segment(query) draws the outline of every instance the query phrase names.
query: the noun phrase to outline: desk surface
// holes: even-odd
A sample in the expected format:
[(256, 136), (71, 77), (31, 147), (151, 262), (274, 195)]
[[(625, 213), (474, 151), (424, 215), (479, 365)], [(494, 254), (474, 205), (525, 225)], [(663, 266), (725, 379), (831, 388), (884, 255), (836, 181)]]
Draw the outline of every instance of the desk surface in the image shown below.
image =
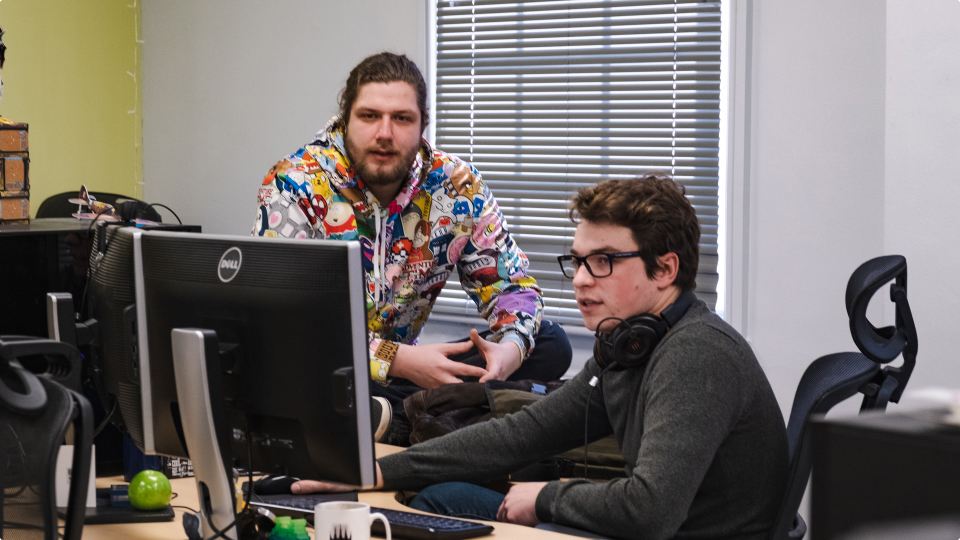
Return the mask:
[[(83, 531), (83, 539), (88, 540), (122, 540), (132, 539), (157, 540), (186, 539), (182, 524), (182, 516), (185, 510), (181, 508), (175, 508), (176, 516), (175, 521), (159, 523), (97, 525), (85, 525)], [(495, 527), (495, 537), (501, 540), (528, 539), (532, 540), (563, 537), (571, 538), (562, 534), (517, 525), (495, 522), (486, 522)], [(174, 493), (178, 494), (171, 504), (197, 509), (199, 507), (195, 481), (191, 478), (170, 480)], [(360, 501), (377, 507), (416, 512), (397, 501), (395, 492), (363, 492), (358, 495)], [(377, 456), (388, 455), (400, 450), (400, 448), (377, 444)], [(112, 483), (120, 482), (120, 478), (97, 478), (97, 487), (108, 487)], [(312, 534), (313, 529), (307, 529)]]

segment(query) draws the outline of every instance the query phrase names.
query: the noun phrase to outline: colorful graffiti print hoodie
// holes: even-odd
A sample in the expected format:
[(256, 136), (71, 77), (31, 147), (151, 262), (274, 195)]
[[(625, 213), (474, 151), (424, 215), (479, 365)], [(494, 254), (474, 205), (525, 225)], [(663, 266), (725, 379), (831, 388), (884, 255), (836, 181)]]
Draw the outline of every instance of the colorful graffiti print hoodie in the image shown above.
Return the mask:
[(272, 167), (259, 190), (259, 207), (252, 234), (269, 237), (310, 238), (360, 241), (366, 278), (366, 302), (372, 379), (386, 385), (390, 367), (400, 344), (414, 344), (452, 270), (456, 267), (462, 288), (477, 305), (480, 315), (487, 320), (492, 331), (489, 341), (515, 341), (527, 354), (533, 349), (544, 302), (535, 280), (527, 275), (528, 260), (511, 237), (493, 195), (473, 166), (430, 146), (424, 139), (410, 171), (409, 179), (395, 199), (385, 205), (368, 191), (347, 160), (342, 130), (333, 128), (335, 118), (310, 143)]

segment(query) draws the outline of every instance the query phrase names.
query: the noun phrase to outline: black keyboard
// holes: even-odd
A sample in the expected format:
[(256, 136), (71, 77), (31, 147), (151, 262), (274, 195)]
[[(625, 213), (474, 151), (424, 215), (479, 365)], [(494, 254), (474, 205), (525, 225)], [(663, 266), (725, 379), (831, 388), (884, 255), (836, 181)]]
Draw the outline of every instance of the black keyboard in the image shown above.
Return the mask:
[[(385, 515), (390, 524), (392, 536), (399, 539), (420, 540), (456, 540), (487, 535), (493, 532), (494, 527), (470, 521), (424, 514), (371, 507), (371, 512), (379, 512)], [(262, 496), (256, 496), (252, 504), (287, 509), (304, 513), (312, 518), (314, 508), (318, 503), (331, 501), (330, 495), (305, 495), (301, 496), (285, 495)], [(375, 521), (371, 527), (371, 534), (385, 537), (385, 530), (381, 522)], [(257, 502), (258, 497), (261, 501)]]

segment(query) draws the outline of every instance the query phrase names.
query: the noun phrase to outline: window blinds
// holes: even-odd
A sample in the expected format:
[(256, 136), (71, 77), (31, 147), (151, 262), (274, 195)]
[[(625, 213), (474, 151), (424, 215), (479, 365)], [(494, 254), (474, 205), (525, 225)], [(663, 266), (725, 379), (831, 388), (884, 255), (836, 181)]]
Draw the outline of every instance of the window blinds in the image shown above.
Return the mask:
[[(436, 104), (434, 110), (437, 147), (473, 163), (491, 188), (507, 220), (509, 230), (530, 260), (530, 273), (542, 287), (545, 298), (545, 318), (565, 324), (582, 325), (570, 281), (562, 276), (555, 256), (569, 252), (575, 228), (568, 218), (566, 201), (578, 190), (605, 178), (629, 178), (653, 169), (668, 170), (686, 189), (702, 225), (697, 293), (714, 310), (717, 296), (718, 161), (720, 101), (720, 2), (610, 0), (576, 1), (539, 0), (516, 2), (496, 0), (438, 1), (437, 20)], [(452, 276), (438, 299), (434, 312), (461, 315), (476, 315), (476, 307)]]

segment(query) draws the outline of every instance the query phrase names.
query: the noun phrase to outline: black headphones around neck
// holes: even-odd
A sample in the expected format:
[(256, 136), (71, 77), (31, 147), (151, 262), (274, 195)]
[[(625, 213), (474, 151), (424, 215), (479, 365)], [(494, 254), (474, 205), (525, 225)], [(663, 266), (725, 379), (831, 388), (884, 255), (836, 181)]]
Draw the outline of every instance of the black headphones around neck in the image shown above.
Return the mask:
[(675, 325), (684, 315), (697, 298), (692, 289), (681, 293), (675, 302), (666, 307), (659, 316), (648, 313), (639, 314), (625, 320), (613, 318), (621, 322), (608, 334), (601, 333), (598, 326), (594, 348), (594, 359), (601, 369), (621, 370), (645, 366), (652, 353), (669, 328)]

